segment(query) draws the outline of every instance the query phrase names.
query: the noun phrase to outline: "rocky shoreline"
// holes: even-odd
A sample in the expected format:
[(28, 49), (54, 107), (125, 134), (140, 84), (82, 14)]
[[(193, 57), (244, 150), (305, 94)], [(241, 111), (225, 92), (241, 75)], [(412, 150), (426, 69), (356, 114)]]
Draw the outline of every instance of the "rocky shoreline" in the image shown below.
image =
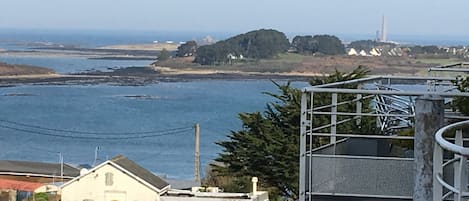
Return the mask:
[(0, 76), (0, 87), (10, 87), (23, 84), (38, 85), (91, 85), (104, 84), (120, 86), (140, 86), (159, 83), (160, 82), (185, 82), (203, 80), (279, 80), (302, 81), (308, 81), (312, 76), (280, 74), (256, 73), (230, 72), (196, 73), (164, 73), (156, 71), (150, 67), (129, 67), (127, 68), (116, 69), (110, 72), (88, 72), (73, 74), (54, 74), (36, 75), (14, 76)]

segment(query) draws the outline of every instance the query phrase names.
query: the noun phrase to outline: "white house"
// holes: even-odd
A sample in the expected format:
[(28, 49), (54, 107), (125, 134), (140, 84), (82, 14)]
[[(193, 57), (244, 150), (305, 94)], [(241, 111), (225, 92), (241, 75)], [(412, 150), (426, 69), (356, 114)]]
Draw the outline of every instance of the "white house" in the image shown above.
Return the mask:
[(160, 201), (160, 195), (164, 194), (170, 189), (170, 185), (165, 181), (132, 161), (121, 155), (105, 162), (87, 171), (82, 171), (81, 175), (61, 186), (62, 201)]
[(371, 56), (381, 56), (381, 51), (375, 48), (372, 48), (369, 53)]
[(358, 53), (354, 48), (350, 48), (347, 54), (350, 56), (357, 56), (358, 54)]
[(368, 56), (368, 54), (363, 50), (362, 49), (359, 53), (360, 56)]

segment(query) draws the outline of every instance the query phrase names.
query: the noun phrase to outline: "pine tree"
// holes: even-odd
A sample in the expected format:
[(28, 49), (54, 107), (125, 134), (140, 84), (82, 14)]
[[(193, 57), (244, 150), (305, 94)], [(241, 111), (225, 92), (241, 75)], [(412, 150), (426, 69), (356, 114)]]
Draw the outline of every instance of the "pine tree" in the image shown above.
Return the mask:
[[(233, 181), (239, 181), (239, 178), (259, 177), (262, 187), (267, 188), (271, 194), (271, 199), (287, 198), (298, 199), (299, 155), (300, 112), (301, 100), (301, 90), (291, 87), (290, 82), (283, 86), (274, 82), (280, 91), (278, 94), (274, 93), (265, 93), (273, 97), (277, 100), (267, 104), (265, 112), (242, 113), (238, 115), (243, 125), (239, 131), (232, 131), (227, 141), (217, 142), (223, 149), (216, 161), (224, 165), (213, 165), (213, 170), (217, 175), (225, 177), (227, 176), (235, 178)], [(348, 74), (336, 71), (336, 73), (324, 79), (317, 78), (309, 82), (314, 85), (361, 78), (366, 75), (368, 71), (360, 67)], [(365, 125), (373, 125), (370, 120), (362, 120), (363, 127), (360, 131), (366, 132), (374, 128)], [(342, 125), (341, 130), (352, 130), (358, 127), (352, 124), (343, 126)], [(315, 98), (315, 100), (322, 101), (330, 100), (326, 94), (319, 94), (320, 98)], [(323, 123), (330, 120), (317, 118), (313, 122)], [(355, 97), (350, 96), (341, 96), (340, 100), (352, 99)], [(341, 108), (344, 110), (349, 110), (352, 108)]]

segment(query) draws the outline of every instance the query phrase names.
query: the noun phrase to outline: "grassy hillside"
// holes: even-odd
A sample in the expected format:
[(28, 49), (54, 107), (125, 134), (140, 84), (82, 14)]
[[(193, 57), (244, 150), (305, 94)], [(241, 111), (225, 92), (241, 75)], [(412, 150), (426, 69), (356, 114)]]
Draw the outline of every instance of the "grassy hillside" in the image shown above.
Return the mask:
[(56, 73), (52, 70), (47, 68), (25, 65), (16, 65), (8, 64), (0, 62), (0, 76), (4, 76), (23, 75), (30, 75), (47, 74), (51, 74)]

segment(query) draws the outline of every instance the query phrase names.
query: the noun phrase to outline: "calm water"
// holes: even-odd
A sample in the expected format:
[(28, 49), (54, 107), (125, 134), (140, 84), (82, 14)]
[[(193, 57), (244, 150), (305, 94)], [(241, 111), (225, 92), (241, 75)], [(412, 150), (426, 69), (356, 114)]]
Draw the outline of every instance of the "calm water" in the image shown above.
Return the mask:
[[(237, 113), (260, 111), (264, 109), (267, 102), (273, 100), (262, 92), (275, 92), (277, 88), (268, 80), (259, 81), (204, 81), (177, 83), (162, 83), (148, 86), (134, 87), (100, 85), (96, 86), (23, 86), (8, 88), (0, 88), (0, 119), (36, 126), (67, 130), (97, 132), (135, 132), (193, 126), (196, 122), (201, 124), (201, 163), (204, 168), (221, 150), (214, 142), (226, 139), (231, 130), (239, 130), (242, 124), (237, 118)], [(123, 154), (152, 171), (169, 177), (191, 179), (193, 172), (194, 130), (188, 130), (179, 134), (142, 139), (124, 140), (91, 140), (43, 136), (44, 133), (77, 136), (82, 136), (75, 133), (54, 132), (0, 121), (0, 126), (5, 126), (22, 129), (19, 131), (0, 127), (0, 159), (45, 161), (52, 162), (58, 161), (58, 151), (63, 154), (66, 162), (76, 164), (93, 164), (95, 147), (100, 146), (99, 157), (100, 161), (118, 154)], [(143, 99), (127, 97), (134, 95), (145, 95), (149, 98)], [(305, 83), (294, 83), (298, 87), (305, 86)]]
[(0, 62), (3, 62), (11, 64), (22, 64), (38, 66), (46, 67), (54, 70), (59, 73), (72, 73), (90, 71), (88, 70), (95, 71), (97, 70), (102, 71), (108, 71), (111, 69), (127, 67), (133, 66), (138, 67), (148, 66), (150, 64), (155, 61), (143, 60), (98, 60), (88, 59), (85, 57), (61, 57), (39, 56), (20, 56), (0, 55)]
[[(46, 43), (58, 45), (71, 45), (79, 47), (92, 48), (111, 45), (151, 43), (156, 40), (161, 42), (168, 41), (181, 42), (191, 40), (201, 39), (209, 35), (220, 40), (234, 34), (227, 33), (190, 32), (146, 31), (66, 31), (56, 30), (52, 31), (48, 30), (30, 30), (0, 29), (0, 49), (27, 51), (37, 47), (33, 44), (42, 43)], [(16, 56), (0, 54), (0, 62), (5, 62), (13, 64), (24, 64), (47, 67), (52, 69), (59, 73), (70, 73), (81, 72), (89, 70), (94, 70), (107, 71), (111, 68), (118, 68), (134, 66), (140, 67), (145, 66), (155, 61), (147, 60), (90, 60), (85, 57), (66, 57), (32, 56)]]

